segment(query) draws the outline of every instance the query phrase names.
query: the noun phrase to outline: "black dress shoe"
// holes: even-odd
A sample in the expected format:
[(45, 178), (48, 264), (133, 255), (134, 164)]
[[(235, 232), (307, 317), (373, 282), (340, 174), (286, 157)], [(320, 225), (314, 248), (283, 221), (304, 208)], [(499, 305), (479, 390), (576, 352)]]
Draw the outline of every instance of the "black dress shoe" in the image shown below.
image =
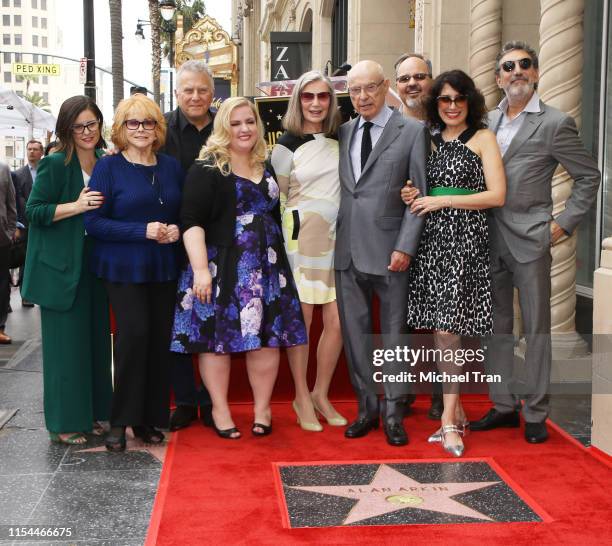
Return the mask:
[(203, 425), (207, 427), (214, 427), (214, 422), (212, 416), (212, 407), (211, 403), (206, 405), (200, 405), (200, 419)]
[(169, 431), (174, 431), (188, 427), (192, 422), (198, 418), (198, 411), (196, 406), (190, 406), (178, 405), (171, 416), (169, 426)]
[(402, 446), (408, 444), (408, 437), (402, 423), (395, 421), (390, 422), (384, 421), (384, 430), (387, 440), (387, 444), (394, 446)]
[(548, 434), (546, 426), (544, 422), (540, 422), (536, 423), (525, 423), (525, 440), (530, 443), (541, 443), (545, 442), (548, 438)]
[(379, 425), (379, 421), (378, 417), (371, 419), (363, 417), (364, 418), (359, 418), (350, 425), (349, 425), (344, 434), (346, 438), (357, 438), (362, 437), (366, 435), (373, 429), (378, 429)]
[(493, 408), (492, 407), (484, 417), (477, 421), (470, 421), (470, 427), (472, 431), (483, 431), (501, 427), (512, 428), (516, 428), (520, 426), (519, 411), (514, 411), (506, 413), (502, 413)]
[(444, 406), (443, 403), (443, 399), (442, 395), (438, 395), (434, 394), (431, 399), (431, 405), (427, 415), (429, 419), (434, 420), (440, 420), (442, 415)]

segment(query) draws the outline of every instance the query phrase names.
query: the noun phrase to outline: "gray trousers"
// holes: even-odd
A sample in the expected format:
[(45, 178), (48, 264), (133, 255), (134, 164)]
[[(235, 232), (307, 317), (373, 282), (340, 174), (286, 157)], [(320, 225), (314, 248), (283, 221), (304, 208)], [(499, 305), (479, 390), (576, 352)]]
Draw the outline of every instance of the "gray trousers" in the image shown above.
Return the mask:
[(493, 307), (494, 335), (489, 345), (487, 368), (491, 373), (499, 373), (503, 377), (500, 384), (490, 383), (490, 395), (496, 409), (501, 412), (510, 412), (520, 408), (520, 397), (511, 391), (511, 379), (514, 366), (513, 321), (513, 287), (518, 288), (523, 326), (526, 342), (525, 364), (526, 368), (526, 389), (522, 396), (524, 400), (523, 413), (526, 422), (542, 422), (547, 418), (549, 411), (549, 391), (551, 363), (551, 315), (550, 306), (551, 284), (551, 257), (549, 252), (537, 260), (526, 263), (519, 263), (512, 256), (502, 237), (498, 237), (496, 247), (491, 253), (491, 264)]
[(377, 391), (382, 390), (387, 401), (385, 417), (401, 420), (404, 399), (409, 389), (408, 384), (391, 382), (377, 383), (373, 382), (373, 373), (380, 370), (384, 373), (398, 373), (407, 369), (407, 364), (391, 362), (385, 364), (379, 368), (374, 366), (372, 357), (373, 343), (372, 302), (374, 294), (380, 299), (380, 322), (383, 346), (388, 349), (403, 344), (402, 335), (407, 333), (407, 308), (408, 272), (392, 272), (384, 276), (375, 275), (359, 272), (352, 263), (348, 269), (336, 271), (336, 291), (345, 352), (352, 384), (357, 397), (359, 408), (359, 418), (377, 419), (379, 412)]

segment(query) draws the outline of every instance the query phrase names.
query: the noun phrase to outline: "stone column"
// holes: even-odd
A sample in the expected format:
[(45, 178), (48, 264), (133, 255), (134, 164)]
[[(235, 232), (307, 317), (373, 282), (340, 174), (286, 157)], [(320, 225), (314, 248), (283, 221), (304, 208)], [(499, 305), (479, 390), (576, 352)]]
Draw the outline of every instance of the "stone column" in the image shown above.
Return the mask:
[[(543, 101), (573, 116), (579, 128), (581, 123), (582, 76), (583, 64), (583, 22), (584, 0), (541, 0), (540, 43), (540, 82), (538, 91)], [(571, 357), (581, 356), (587, 354), (587, 345), (575, 331), (576, 282), (576, 246), (577, 236), (575, 232), (552, 248), (552, 265), (551, 280), (552, 284), (551, 301), (553, 343), (553, 359), (567, 359)], [(566, 200), (570, 196), (573, 182), (565, 170), (559, 167), (553, 179), (552, 189), (553, 205), (553, 214), (556, 215), (564, 209)]]
[(498, 104), (500, 94), (495, 78), (495, 59), (501, 47), (502, 33), (502, 0), (470, 0), (470, 74), (476, 85), (485, 97), (487, 109), (492, 110)]
[(591, 413), (593, 426), (592, 431), (592, 445), (612, 456), (612, 316), (609, 310), (612, 305), (612, 238), (607, 238), (603, 242), (599, 269), (595, 271), (594, 280), (593, 321), (593, 353), (592, 406)]

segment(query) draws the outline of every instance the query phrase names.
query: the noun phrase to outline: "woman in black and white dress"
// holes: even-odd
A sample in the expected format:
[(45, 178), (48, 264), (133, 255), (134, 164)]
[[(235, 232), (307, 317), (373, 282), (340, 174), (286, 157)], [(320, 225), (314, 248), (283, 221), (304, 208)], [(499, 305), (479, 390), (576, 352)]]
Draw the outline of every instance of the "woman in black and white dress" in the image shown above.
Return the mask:
[[(403, 192), (403, 196), (413, 212), (427, 216), (416, 258), (410, 269), (408, 312), (408, 323), (412, 328), (433, 330), (435, 348), (452, 357), (437, 363), (439, 371), (451, 376), (463, 373), (455, 351), (461, 348), (461, 338), (486, 336), (492, 334), (491, 287), (489, 270), (488, 237), (485, 209), (502, 206), (505, 199), (505, 178), (502, 159), (495, 136), (486, 126), (486, 112), (484, 98), (467, 74), (458, 70), (444, 72), (434, 81), (427, 105), (428, 122), (432, 130), (432, 139), (436, 149), (431, 154), (426, 165), (429, 195), (410, 200), (410, 191)], [(444, 382), (444, 409), (439, 430), (430, 437), (430, 442), (442, 442), (444, 449), (455, 456), (462, 456), (464, 449), (462, 438), (465, 434), (468, 422), (460, 402), (458, 383)]]

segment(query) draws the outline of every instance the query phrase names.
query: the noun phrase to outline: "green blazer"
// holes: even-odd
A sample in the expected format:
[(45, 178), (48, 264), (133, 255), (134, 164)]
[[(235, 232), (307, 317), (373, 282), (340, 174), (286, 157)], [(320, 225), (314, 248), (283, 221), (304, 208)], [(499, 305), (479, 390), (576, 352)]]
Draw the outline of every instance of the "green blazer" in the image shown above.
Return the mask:
[[(82, 213), (53, 223), (53, 218), (58, 204), (74, 202), (84, 187), (84, 183), (81, 166), (75, 152), (69, 164), (65, 165), (66, 153), (58, 152), (43, 158), (38, 165), (36, 180), (26, 205), (26, 213), (29, 223), (28, 242), (24, 276), (21, 293), (23, 298), (38, 304), (42, 307), (57, 311), (66, 311), (72, 307), (82, 270), (85, 228)], [(100, 157), (104, 153), (98, 149), (95, 156)]]

